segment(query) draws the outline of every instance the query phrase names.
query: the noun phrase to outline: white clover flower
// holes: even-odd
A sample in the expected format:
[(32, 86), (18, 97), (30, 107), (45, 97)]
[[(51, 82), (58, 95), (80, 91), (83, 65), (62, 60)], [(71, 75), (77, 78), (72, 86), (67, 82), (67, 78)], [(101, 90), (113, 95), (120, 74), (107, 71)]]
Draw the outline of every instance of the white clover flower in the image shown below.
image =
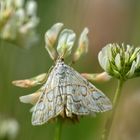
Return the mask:
[(37, 3), (33, 0), (28, 0), (24, 7), (24, 0), (1, 0), (0, 5), (1, 5), (0, 12), (0, 38), (7, 41), (11, 42), (19, 46), (20, 47), (27, 47), (31, 46), (38, 41), (38, 37), (36, 33), (36, 28), (39, 22), (39, 19), (36, 14), (37, 8)]
[(115, 77), (119, 79), (125, 80), (139, 76), (140, 76), (140, 47), (134, 48), (133, 46), (129, 45), (123, 45), (125, 44), (120, 45), (113, 43), (115, 44), (109, 44), (107, 45), (99, 52), (98, 57), (99, 62), (102, 68), (110, 75)]
[(18, 133), (19, 129), (19, 125), (17, 121), (17, 120), (11, 118), (5, 119), (1, 117), (0, 118), (0, 139), (7, 139), (8, 138), (10, 140), (14, 140), (16, 137)]

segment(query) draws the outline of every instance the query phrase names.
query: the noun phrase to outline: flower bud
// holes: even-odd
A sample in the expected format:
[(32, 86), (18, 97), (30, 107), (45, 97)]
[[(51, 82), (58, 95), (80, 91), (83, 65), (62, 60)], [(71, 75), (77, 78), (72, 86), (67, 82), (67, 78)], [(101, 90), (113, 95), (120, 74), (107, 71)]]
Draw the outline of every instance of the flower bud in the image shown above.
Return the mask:
[(45, 37), (46, 46), (45, 47), (47, 50), (50, 56), (53, 60), (56, 60), (57, 56), (57, 53), (54, 47), (54, 43), (55, 44), (59, 33), (63, 26), (63, 23), (57, 23), (55, 24), (46, 32)]
[(74, 44), (76, 38), (76, 34), (71, 30), (67, 29), (64, 29), (60, 34), (58, 41), (57, 51), (60, 58), (63, 58), (71, 54), (72, 48)]

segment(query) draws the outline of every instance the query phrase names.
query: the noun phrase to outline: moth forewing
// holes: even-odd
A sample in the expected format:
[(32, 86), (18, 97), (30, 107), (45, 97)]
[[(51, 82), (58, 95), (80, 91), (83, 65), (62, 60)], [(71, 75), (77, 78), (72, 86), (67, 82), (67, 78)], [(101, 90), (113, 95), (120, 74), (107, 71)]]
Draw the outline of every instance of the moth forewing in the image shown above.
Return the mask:
[[(67, 66), (69, 70), (68, 69), (69, 73), (67, 75), (67, 79), (71, 81), (67, 82), (70, 83), (70, 82), (74, 85), (74, 84), (78, 86), (77, 90), (75, 87), (76, 92), (75, 90), (75, 92), (79, 93), (79, 95), (73, 94), (73, 96), (76, 95), (74, 96), (78, 96), (80, 97), (81, 95), (81, 99), (84, 104), (89, 110), (90, 112), (94, 111), (95, 112), (103, 112), (111, 109), (112, 107), (112, 105), (110, 101), (107, 96), (104, 95), (103, 92), (98, 89), (92, 84), (89, 82), (76, 71), (72, 68), (69, 66)], [(74, 88), (74, 86), (72, 87)]]
[(42, 93), (37, 103), (34, 108), (32, 116), (32, 124), (35, 125), (39, 125), (43, 124), (49, 120), (56, 117), (58, 115), (63, 111), (63, 107), (62, 102), (59, 97), (61, 97), (60, 93), (58, 89), (59, 85), (58, 87), (58, 80), (59, 80), (57, 76), (56, 78), (56, 67), (54, 67), (50, 73), (50, 74), (46, 83), (45, 84), (45, 89)]
[(57, 61), (56, 65), (51, 72), (46, 83), (45, 84), (45, 89), (41, 95), (36, 105), (35, 106), (32, 117), (32, 124), (35, 125), (40, 125), (61, 114), (63, 114), (64, 111), (67, 117), (72, 117), (73, 113), (75, 115), (84, 115), (95, 114), (95, 112), (103, 112), (111, 109), (112, 107), (110, 100), (98, 89), (92, 84), (89, 82), (76, 71), (74, 69), (67, 65), (61, 60), (60, 60), (58, 61)]

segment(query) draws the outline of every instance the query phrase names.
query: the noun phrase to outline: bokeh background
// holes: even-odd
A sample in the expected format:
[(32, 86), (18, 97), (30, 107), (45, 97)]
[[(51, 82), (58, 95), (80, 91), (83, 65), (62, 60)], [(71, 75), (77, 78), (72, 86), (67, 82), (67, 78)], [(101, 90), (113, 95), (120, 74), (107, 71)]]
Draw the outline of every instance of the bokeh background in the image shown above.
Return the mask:
[[(38, 44), (29, 49), (24, 49), (15, 46), (7, 42), (3, 42), (3, 45), (0, 46), (0, 114), (7, 118), (15, 118), (19, 123), (19, 132), (15, 140), (52, 140), (54, 136), (55, 123), (51, 123), (35, 127), (31, 125), (31, 114), (29, 111), (31, 105), (19, 103), (19, 96), (25, 95), (33, 92), (39, 88), (26, 89), (22, 89), (15, 87), (11, 84), (11, 81), (17, 79), (23, 79), (32, 77), (44, 72), (47, 72), (49, 68), (53, 65), (53, 63), (44, 47), (44, 35), (47, 29), (57, 22), (63, 22), (67, 28), (71, 28), (76, 32), (78, 36), (85, 26), (89, 28), (89, 38), (90, 42), (88, 55), (80, 59), (74, 66), (77, 71), (90, 73), (103, 72), (98, 63), (98, 53), (102, 47), (108, 43), (115, 42), (121, 43), (122, 42), (139, 46), (140, 44), (140, 0), (107, 0), (109, 1), (101, 0), (36, 0), (38, 4), (38, 15), (40, 19), (40, 23), (38, 27), (38, 35), (40, 36)], [(140, 109), (140, 93), (139, 78), (131, 80), (125, 84), (122, 94), (120, 105), (118, 109), (110, 140), (140, 140)], [(73, 124), (69, 123), (65, 123), (63, 127), (62, 140), (99, 140), (100, 138), (107, 113), (102, 114), (97, 114), (96, 118), (88, 117), (81, 118), (79, 123)], [(115, 78), (110, 81), (105, 83), (93, 83), (111, 98), (112, 98), (117, 85)]]

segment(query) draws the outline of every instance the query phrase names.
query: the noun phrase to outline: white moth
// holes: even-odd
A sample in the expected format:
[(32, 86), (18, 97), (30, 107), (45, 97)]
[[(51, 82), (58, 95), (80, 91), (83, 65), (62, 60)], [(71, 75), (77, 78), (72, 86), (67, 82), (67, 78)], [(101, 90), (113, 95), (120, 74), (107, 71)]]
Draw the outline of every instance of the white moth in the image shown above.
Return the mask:
[(55, 66), (52, 70), (49, 76), (47, 81), (43, 87), (43, 91), (40, 96), (39, 99), (33, 109), (32, 122), (33, 125), (41, 125), (47, 122), (51, 119), (54, 118), (59, 115), (63, 112), (66, 116), (67, 117), (72, 117), (72, 115), (90, 115), (95, 113), (96, 112), (104, 112), (111, 109), (112, 107), (110, 100), (98, 89), (84, 78), (76, 71), (71, 67), (65, 64), (63, 60), (58, 60)]

